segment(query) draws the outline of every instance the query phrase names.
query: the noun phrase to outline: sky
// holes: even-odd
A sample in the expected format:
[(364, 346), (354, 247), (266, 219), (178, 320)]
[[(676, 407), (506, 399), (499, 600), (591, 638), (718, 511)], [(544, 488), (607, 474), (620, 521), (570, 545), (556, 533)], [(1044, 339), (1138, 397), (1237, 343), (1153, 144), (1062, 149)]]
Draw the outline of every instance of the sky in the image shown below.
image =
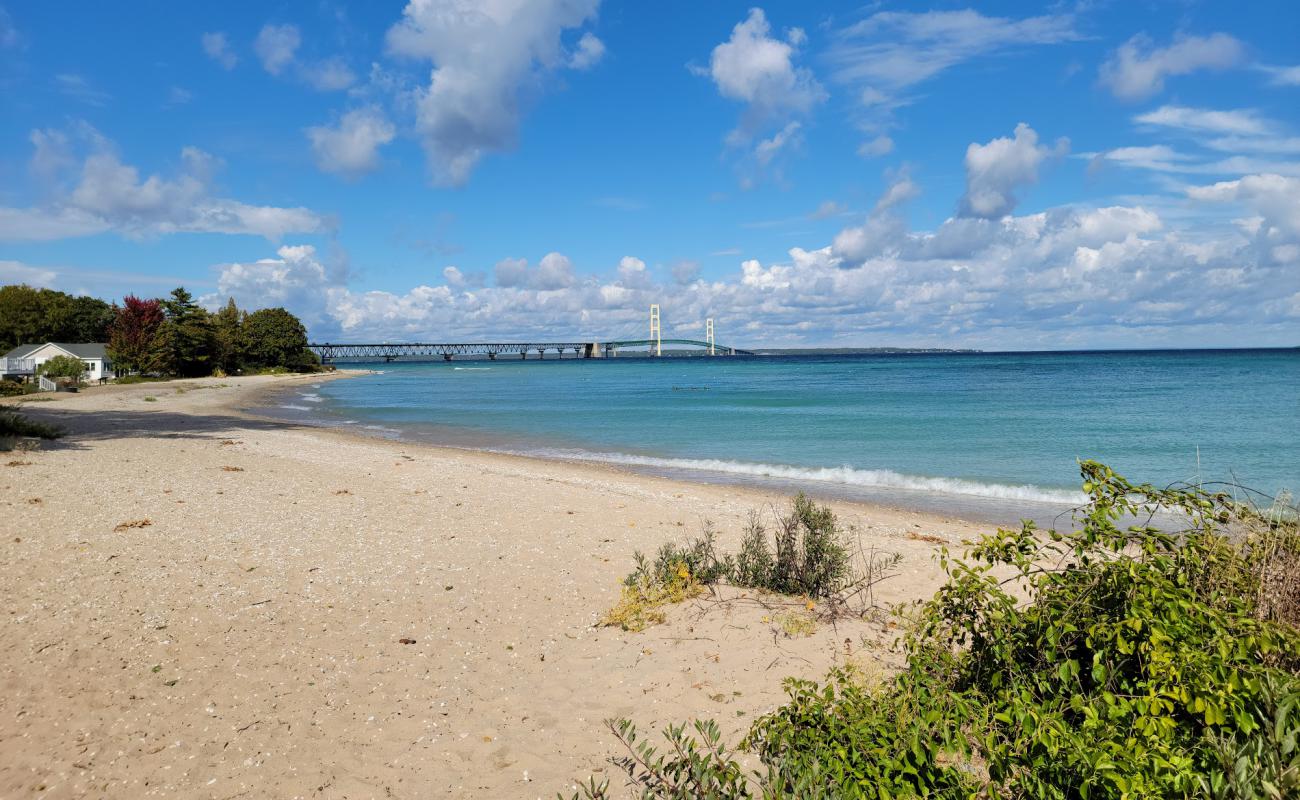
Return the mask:
[(665, 335), (702, 338), (706, 318), (714, 318), (719, 342), (735, 346), (891, 346), (1047, 349), (1300, 345), (1300, 4), (1289, 2), (868, 3), (603, 2), (599, 0), (414, 0), (407, 2), (0, 2), (0, 279), (101, 297), (160, 296), (182, 284), (213, 309), (232, 296), (242, 308), (283, 306), (303, 318), (314, 341), (431, 341), (628, 338), (648, 330), (648, 305), (661, 304)]

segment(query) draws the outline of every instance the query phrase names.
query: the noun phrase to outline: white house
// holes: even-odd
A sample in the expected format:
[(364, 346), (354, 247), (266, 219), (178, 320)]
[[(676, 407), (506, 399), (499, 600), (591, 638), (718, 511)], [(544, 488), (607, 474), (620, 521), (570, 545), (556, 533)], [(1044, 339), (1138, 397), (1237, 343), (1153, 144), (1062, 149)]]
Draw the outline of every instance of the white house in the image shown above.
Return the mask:
[(55, 356), (70, 356), (80, 360), (87, 366), (85, 380), (96, 381), (115, 377), (115, 372), (106, 352), (106, 344), (102, 343), (52, 343), (21, 345), (13, 349), (0, 358), (0, 378), (10, 377), (33, 376), (39, 366)]

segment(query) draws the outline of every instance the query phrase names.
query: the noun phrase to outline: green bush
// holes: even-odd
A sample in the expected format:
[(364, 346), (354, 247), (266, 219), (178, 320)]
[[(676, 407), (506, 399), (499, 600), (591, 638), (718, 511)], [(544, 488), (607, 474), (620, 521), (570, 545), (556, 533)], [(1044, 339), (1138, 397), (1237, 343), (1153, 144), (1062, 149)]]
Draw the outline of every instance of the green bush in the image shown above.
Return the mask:
[[(713, 798), (804, 797), (810, 785), (832, 797), (1044, 798), (1284, 798), (1300, 796), (1300, 632), (1275, 607), (1300, 581), (1300, 539), (1294, 515), (1263, 515), (1202, 489), (1135, 486), (1098, 463), (1084, 462), (1083, 489), (1090, 497), (1074, 532), (1039, 531), (1030, 523), (982, 537), (963, 559), (941, 554), (948, 581), (933, 598), (907, 613), (906, 667), (881, 688), (866, 687), (852, 672), (835, 672), (825, 684), (788, 680), (789, 703), (755, 722), (742, 746), (759, 754), (764, 766), (751, 783), (716, 783), (735, 763), (699, 765), (676, 747), (668, 760), (678, 768), (708, 770), (700, 785), (718, 785)], [(644, 797), (683, 797), (621, 764)], [(1182, 530), (1154, 527), (1152, 519), (1185, 519)], [(799, 522), (821, 524), (815, 513)]]
[(0, 439), (9, 438), (30, 437), (46, 439), (56, 439), (64, 435), (63, 430), (56, 426), (31, 420), (11, 408), (0, 408)]
[(0, 380), (0, 397), (9, 397), (20, 396), (26, 394), (26, 390), (22, 384), (18, 382), (10, 380)]
[(88, 371), (85, 363), (79, 359), (71, 356), (61, 356), (53, 356), (38, 367), (37, 372), (50, 378), (70, 378), (75, 385)]

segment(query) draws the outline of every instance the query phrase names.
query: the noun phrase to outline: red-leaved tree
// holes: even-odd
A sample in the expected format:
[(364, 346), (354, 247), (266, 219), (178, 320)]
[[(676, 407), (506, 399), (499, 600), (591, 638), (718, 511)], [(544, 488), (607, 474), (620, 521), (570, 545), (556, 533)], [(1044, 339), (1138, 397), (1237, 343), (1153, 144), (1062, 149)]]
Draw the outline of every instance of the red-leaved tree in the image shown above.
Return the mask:
[(159, 300), (153, 299), (145, 300), (128, 294), (109, 328), (108, 353), (119, 375), (150, 370), (150, 352), (155, 338), (164, 320), (164, 313)]

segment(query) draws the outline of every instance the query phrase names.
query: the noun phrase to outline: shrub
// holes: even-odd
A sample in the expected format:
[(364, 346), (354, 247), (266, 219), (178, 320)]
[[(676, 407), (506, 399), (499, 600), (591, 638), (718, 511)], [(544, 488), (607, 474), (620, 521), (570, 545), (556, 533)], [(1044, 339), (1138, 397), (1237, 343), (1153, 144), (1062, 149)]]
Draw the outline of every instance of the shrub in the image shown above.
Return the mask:
[(0, 439), (25, 437), (47, 439), (56, 439), (64, 435), (64, 431), (56, 426), (31, 420), (25, 416), (10, 408), (0, 408)]
[(0, 397), (7, 397), (20, 396), (26, 394), (26, 390), (21, 383), (10, 380), (0, 380)]
[(79, 359), (71, 356), (60, 356), (53, 357), (41, 364), (37, 371), (50, 378), (70, 378), (75, 385), (86, 374), (87, 370), (86, 364)]
[[(725, 780), (734, 763), (695, 759), (676, 745), (666, 765), (686, 770), (716, 798), (833, 796), (846, 797), (1162, 798), (1166, 797), (1281, 798), (1300, 796), (1300, 635), (1278, 603), (1296, 583), (1300, 536), (1293, 514), (1266, 516), (1203, 489), (1135, 486), (1101, 464), (1083, 462), (1083, 489), (1090, 497), (1073, 532), (1038, 531), (1032, 523), (980, 537), (964, 559), (940, 552), (948, 581), (931, 600), (913, 607), (904, 639), (906, 668), (880, 687), (865, 687), (850, 671), (835, 672), (824, 684), (788, 680), (789, 703), (757, 721), (741, 745), (758, 753), (763, 764), (752, 785)], [(646, 772), (618, 762), (645, 797), (686, 797)], [(1185, 519), (1182, 530), (1158, 529), (1152, 519)]]

